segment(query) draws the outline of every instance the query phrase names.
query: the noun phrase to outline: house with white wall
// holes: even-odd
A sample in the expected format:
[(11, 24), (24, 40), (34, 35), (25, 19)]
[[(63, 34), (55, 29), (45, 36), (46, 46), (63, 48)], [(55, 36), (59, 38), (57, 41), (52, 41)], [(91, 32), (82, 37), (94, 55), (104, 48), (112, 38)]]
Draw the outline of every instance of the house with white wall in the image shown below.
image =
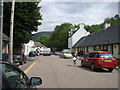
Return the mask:
[(72, 47), (75, 51), (83, 51), (85, 53), (89, 51), (102, 50), (108, 51), (113, 53), (112, 54), (117, 58), (120, 58), (120, 23), (119, 23), (117, 24), (116, 24), (112, 26), (109, 25), (111, 24), (105, 24), (105, 28), (96, 32), (92, 33), (89, 35), (85, 37), (82, 37), (82, 39), (78, 39), (80, 40)]
[(35, 48), (34, 41), (30, 40), (27, 44), (24, 44), (23, 49), (24, 55), (28, 55), (30, 51), (34, 51)]
[(81, 23), (80, 26), (81, 27), (77, 30), (72, 30), (69, 32), (68, 45), (68, 49), (69, 47), (72, 51), (72, 48), (77, 42), (81, 37), (89, 35), (90, 33), (86, 31), (84, 27), (84, 23)]

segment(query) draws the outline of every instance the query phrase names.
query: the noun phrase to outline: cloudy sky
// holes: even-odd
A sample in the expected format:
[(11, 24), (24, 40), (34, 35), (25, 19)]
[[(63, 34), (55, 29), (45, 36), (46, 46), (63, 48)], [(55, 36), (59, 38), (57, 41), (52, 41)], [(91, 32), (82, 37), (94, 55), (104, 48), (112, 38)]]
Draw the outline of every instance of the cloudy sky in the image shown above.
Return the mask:
[(55, 0), (54, 1), (50, 2), (52, 1), (47, 2), (49, 1), (44, 2), (43, 0), (39, 5), (40, 6), (42, 6), (41, 11), (40, 11), (43, 16), (42, 25), (39, 26), (38, 32), (45, 31), (53, 31), (56, 25), (59, 25), (65, 22), (68, 22), (74, 24), (84, 23), (88, 25), (98, 24), (103, 22), (105, 18), (110, 17), (112, 17), (116, 15), (117, 13), (118, 15), (118, 3), (117, 1), (115, 2), (109, 0), (109, 3), (108, 1), (106, 2), (102, 0), (96, 2), (96, 1), (89, 2), (85, 1), (87, 2), (79, 1), (81, 2), (75, 2), (75, 0), (71, 2), (72, 1), (67, 2), (63, 2), (66, 0), (63, 1), (55, 2)]

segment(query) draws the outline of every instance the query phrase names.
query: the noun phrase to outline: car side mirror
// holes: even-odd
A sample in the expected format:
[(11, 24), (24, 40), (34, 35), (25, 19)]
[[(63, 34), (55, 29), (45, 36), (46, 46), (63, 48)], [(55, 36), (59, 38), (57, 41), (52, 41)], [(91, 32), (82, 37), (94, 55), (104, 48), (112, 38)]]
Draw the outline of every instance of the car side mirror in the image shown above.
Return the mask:
[(30, 85), (34, 86), (39, 85), (43, 84), (42, 83), (42, 79), (38, 77), (31, 77), (30, 80)]

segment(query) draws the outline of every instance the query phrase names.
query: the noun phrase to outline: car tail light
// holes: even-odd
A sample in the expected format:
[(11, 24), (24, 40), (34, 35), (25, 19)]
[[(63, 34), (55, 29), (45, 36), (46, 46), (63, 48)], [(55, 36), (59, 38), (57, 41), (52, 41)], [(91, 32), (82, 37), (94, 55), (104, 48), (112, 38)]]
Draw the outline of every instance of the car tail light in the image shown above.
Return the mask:
[(22, 60), (22, 58), (19, 58), (19, 60)]
[(114, 59), (112, 59), (113, 62), (117, 62), (116, 61), (115, 57)]
[[(11, 60), (6, 60), (9, 62), (11, 62)], [(13, 59), (12, 62), (14, 62)]]
[(9, 62), (11, 62), (11, 60), (6, 60)]

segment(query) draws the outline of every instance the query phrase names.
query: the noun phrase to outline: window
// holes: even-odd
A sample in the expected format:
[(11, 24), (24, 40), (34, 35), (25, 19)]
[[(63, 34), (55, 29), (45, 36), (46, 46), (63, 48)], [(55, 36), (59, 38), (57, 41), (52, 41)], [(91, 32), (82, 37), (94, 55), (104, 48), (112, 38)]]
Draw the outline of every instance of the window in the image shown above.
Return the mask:
[(14, 67), (10, 65), (6, 64), (2, 64), (2, 69), (5, 76), (7, 80), (7, 81), (9, 84), (11, 88), (27, 88), (28, 86), (28, 80), (27, 82), (28, 78), (28, 77)]
[(107, 59), (113, 59), (114, 58), (112, 54), (106, 53), (100, 53), (100, 58)]
[(94, 53), (89, 53), (89, 57), (92, 58), (94, 57)]
[(89, 53), (89, 57), (92, 58), (99, 58), (99, 53)]

